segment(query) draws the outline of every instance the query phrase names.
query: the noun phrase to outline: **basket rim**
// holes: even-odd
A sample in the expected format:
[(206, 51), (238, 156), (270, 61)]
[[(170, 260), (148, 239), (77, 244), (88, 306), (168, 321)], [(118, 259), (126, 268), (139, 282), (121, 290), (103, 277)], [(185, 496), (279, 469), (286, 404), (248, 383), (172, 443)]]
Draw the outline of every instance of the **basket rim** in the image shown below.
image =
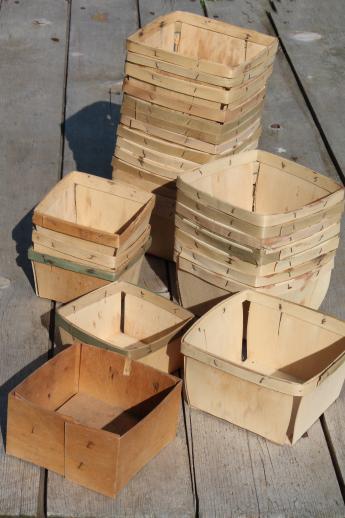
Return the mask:
[[(258, 149), (254, 149), (218, 159), (199, 166), (177, 178), (177, 187), (184, 195), (197, 201), (200, 205), (204, 204), (244, 220), (257, 226), (270, 226), (290, 222), (325, 209), (344, 199), (345, 187), (334, 180), (295, 162), (269, 152)], [(193, 185), (200, 179), (220, 173), (225, 173), (225, 167), (229, 170), (235, 166), (256, 162), (264, 164), (278, 168), (287, 174), (300, 178), (304, 181), (317, 185), (330, 192), (322, 197), (293, 210), (285, 212), (267, 213), (252, 212), (220, 199)]]
[[(61, 327), (78, 340), (84, 341), (105, 349), (111, 350), (134, 359), (140, 358), (159, 349), (164, 346), (164, 340), (171, 335), (174, 337), (182, 332), (183, 329), (194, 317), (193, 313), (183, 308), (177, 304), (154, 292), (125, 281), (119, 281), (106, 285), (80, 297), (72, 302), (67, 303), (56, 309), (56, 315), (57, 325)], [(180, 321), (153, 335), (144, 340), (138, 340), (135, 346), (128, 350), (118, 347), (114, 344), (112, 344), (92, 333), (86, 331), (76, 323), (72, 323), (69, 318), (70, 314), (75, 312), (76, 303), (82, 303), (81, 308), (86, 307), (90, 301), (98, 301), (98, 296), (104, 293), (110, 294), (123, 293), (143, 299), (159, 308), (172, 314), (178, 317)]]
[(304, 320), (315, 326), (332, 331), (337, 334), (345, 336), (345, 322), (313, 309), (274, 296), (261, 293), (250, 289), (246, 289), (218, 303), (189, 328), (182, 338), (181, 343), (181, 350), (184, 355), (207, 364), (215, 368), (236, 376), (242, 379), (273, 390), (294, 396), (304, 396), (311, 392), (327, 378), (345, 363), (345, 348), (329, 365), (325, 367), (317, 374), (305, 381), (293, 381), (284, 379), (277, 376), (264, 374), (258, 371), (248, 369), (244, 366), (203, 350), (188, 341), (189, 334), (203, 321), (229, 301), (240, 302), (247, 300), (260, 303), (273, 309), (285, 312), (300, 320)]
[(159, 57), (162, 58), (162, 53), (167, 56), (177, 56), (175, 52), (162, 49), (140, 42), (140, 37), (147, 31), (168, 23), (175, 22), (188, 23), (202, 29), (211, 30), (227, 35), (227, 31), (235, 34), (228, 34), (229, 37), (236, 37), (266, 47), (259, 52), (255, 57), (244, 61), (240, 64), (235, 66), (229, 66), (211, 60), (192, 58), (190, 56), (182, 55), (185, 60), (195, 64), (197, 68), (203, 65), (210, 66), (214, 66), (225, 73), (230, 72), (236, 74), (246, 70), (251, 64), (256, 62), (265, 56), (269, 57), (270, 52), (276, 53), (278, 46), (278, 39), (273, 36), (249, 29), (247, 29), (218, 20), (213, 20), (197, 14), (183, 11), (175, 11), (170, 13), (163, 15), (148, 23), (145, 27), (138, 30), (131, 34), (127, 39), (127, 49), (129, 50), (130, 44), (135, 44), (152, 51), (156, 56), (159, 51)]

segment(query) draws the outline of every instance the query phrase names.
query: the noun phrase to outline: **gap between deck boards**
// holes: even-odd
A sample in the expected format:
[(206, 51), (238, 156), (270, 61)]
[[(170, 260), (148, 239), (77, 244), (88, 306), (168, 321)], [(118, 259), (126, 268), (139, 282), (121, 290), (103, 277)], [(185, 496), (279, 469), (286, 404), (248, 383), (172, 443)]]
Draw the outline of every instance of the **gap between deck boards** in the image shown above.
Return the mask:
[[(327, 152), (342, 182), (345, 183), (345, 179), (336, 157), (329, 142), (310, 100), (306, 92), (290, 57), (280, 37), (278, 31), (271, 14), (271, 11), (277, 12), (274, 2), (269, 0), (267, 6), (271, 9), (266, 11), (267, 16), (273, 30), (279, 39), (282, 50), (293, 74), (294, 78), (323, 141)], [(61, 123), (60, 154), (60, 158), (57, 170), (57, 181), (62, 178), (65, 150), (65, 131), (67, 96), (68, 74), (70, 40), (71, 22), (72, 24), (71, 9), (73, 0), (66, 0), (68, 4), (68, 12), (66, 26), (64, 79), (62, 96)], [(191, 423), (187, 427), (187, 421), (190, 417), (186, 404), (183, 401), (183, 416), (189, 461), (190, 475), (191, 477), (195, 503), (195, 516), (199, 517), (198, 494), (196, 483), (193, 444), (193, 433)], [(41, 467), (37, 507), (37, 517), (42, 518), (47, 516), (47, 495), (48, 471)], [(340, 471), (330, 435), (327, 431), (327, 426), (321, 415), (321, 423), (323, 431), (333, 465), (342, 494), (345, 502), (344, 481)], [(52, 302), (50, 314), (50, 322), (48, 352), (48, 358), (52, 357), (54, 353), (55, 318), (55, 303)], [(168, 261), (164, 261), (167, 274), (167, 289), (171, 300), (176, 299), (174, 280), (172, 273), (173, 266)], [(136, 0), (138, 23), (141, 28), (140, 0)], [(199, 0), (200, 6), (205, 16), (208, 16), (207, 7), (204, 0)], [(2, 5), (3, 0), (0, 0), (0, 10)], [(190, 434), (187, 433), (189, 428)]]

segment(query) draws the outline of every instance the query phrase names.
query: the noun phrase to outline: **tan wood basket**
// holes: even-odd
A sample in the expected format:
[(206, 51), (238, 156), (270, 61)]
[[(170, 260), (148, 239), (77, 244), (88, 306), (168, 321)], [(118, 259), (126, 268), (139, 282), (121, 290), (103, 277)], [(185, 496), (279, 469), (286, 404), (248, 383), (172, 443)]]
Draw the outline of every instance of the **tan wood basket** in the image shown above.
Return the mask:
[(56, 311), (56, 324), (59, 329), (62, 344), (70, 344), (76, 341), (80, 341), (122, 354), (129, 358), (135, 359), (166, 372), (173, 372), (182, 367), (182, 356), (180, 352), (181, 332), (193, 318), (193, 314), (167, 299), (147, 290), (125, 282), (115, 282), (85, 295), (70, 303), (60, 307)]
[(190, 405), (245, 428), (279, 444), (294, 444), (337, 398), (343, 385), (345, 374), (345, 323), (323, 314), (278, 298), (247, 290), (221, 302), (196, 322), (184, 336), (182, 342), (182, 351), (185, 356), (185, 384), (188, 401)]
[(60, 474), (76, 483), (108, 496), (115, 496), (141, 468), (175, 438), (180, 406), (181, 380), (116, 353), (81, 343), (75, 343), (36, 370), (9, 394), (7, 425), (7, 453)]

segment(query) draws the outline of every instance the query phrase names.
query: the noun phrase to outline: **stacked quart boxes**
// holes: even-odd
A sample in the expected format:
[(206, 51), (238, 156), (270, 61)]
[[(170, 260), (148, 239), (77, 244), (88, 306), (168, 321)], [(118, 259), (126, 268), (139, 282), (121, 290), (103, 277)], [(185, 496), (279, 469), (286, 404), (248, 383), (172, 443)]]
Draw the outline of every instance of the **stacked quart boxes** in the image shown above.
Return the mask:
[(315, 308), (319, 307), (327, 291), (339, 241), (340, 221), (344, 206), (344, 188), (332, 180), (296, 163), (263, 151), (253, 150), (207, 164), (177, 179), (175, 257), (177, 264), (179, 292), (183, 306), (200, 315), (220, 300), (236, 292), (251, 288)]
[(256, 148), (261, 130), (260, 121), (267, 85), (277, 48), (276, 38), (185, 12), (175, 12), (159, 18), (128, 38), (123, 90), (124, 96), (113, 164), (114, 176), (156, 193), (157, 201), (151, 222), (153, 242), (150, 253), (169, 259), (173, 259), (174, 235), (174, 217), (176, 198), (176, 179), (197, 166), (205, 164), (219, 157), (231, 155), (240, 151)]
[(72, 172), (57, 184), (52, 189), (34, 210), (33, 219), (34, 227), (32, 237), (33, 244), (29, 251), (29, 258), (32, 262), (37, 295), (60, 302), (67, 302), (93, 290), (117, 280), (126, 280), (136, 284), (138, 280), (144, 255), (151, 243), (149, 222), (155, 200), (154, 195), (120, 181), (113, 181), (78, 172)]

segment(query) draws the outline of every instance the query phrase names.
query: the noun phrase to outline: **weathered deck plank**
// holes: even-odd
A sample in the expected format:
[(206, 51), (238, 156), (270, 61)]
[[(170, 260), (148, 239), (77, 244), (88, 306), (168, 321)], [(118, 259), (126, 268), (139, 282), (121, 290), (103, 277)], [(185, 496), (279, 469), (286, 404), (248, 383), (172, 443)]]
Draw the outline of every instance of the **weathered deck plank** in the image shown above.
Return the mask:
[[(344, 133), (343, 126), (345, 114), (345, 104), (343, 90), (343, 85), (345, 78), (345, 54), (344, 47), (345, 43), (344, 26), (345, 17), (344, 6), (335, 0), (318, 3), (317, 8), (312, 4), (306, 1), (300, 1), (297, 6), (292, 6), (285, 2), (277, 4), (277, 12), (272, 12), (272, 16), (280, 37), (292, 62), (327, 140), (334, 154), (335, 162), (344, 172), (345, 164)], [(328, 429), (330, 439), (342, 477), (342, 488), (345, 495), (345, 454), (344, 450), (345, 432), (344, 418), (345, 412), (345, 390), (341, 397), (325, 414), (325, 424)], [(339, 318), (345, 319), (345, 285), (344, 281), (345, 267), (345, 229), (343, 224), (341, 244), (336, 257), (336, 266), (332, 276), (329, 292), (322, 306), (324, 311)]]
[[(320, 422), (316, 422), (305, 438), (301, 439), (294, 448), (276, 446), (250, 433), (191, 409), (189, 434), (193, 449), (196, 491), (198, 496), (200, 516), (209, 516), (217, 510), (220, 515), (235, 516), (325, 516), (343, 516), (344, 506), (331, 459)], [(260, 146), (274, 152), (280, 152), (289, 158), (296, 157), (300, 162), (309, 164), (319, 170), (331, 172), (332, 168), (327, 156), (319, 147), (320, 143), (308, 112), (305, 108), (298, 89), (283, 56), (279, 53), (268, 92), (264, 123), (264, 133)], [(245, 9), (241, 1), (228, 1), (206, 2), (208, 14), (232, 23), (251, 27), (255, 29), (269, 31), (263, 3), (247, 4)], [(280, 124), (279, 131), (270, 129), (270, 123)]]
[[(75, 168), (104, 176), (111, 176), (110, 162), (114, 146), (115, 132), (121, 99), (114, 91), (114, 84), (118, 83), (120, 91), (123, 74), (125, 37), (138, 28), (138, 15), (136, 1), (112, 0), (74, 0), (72, 6), (66, 110), (66, 140), (63, 173)], [(104, 497), (72, 483), (49, 471), (47, 511), (50, 516), (96, 517), (105, 518), (116, 516), (193, 516), (194, 510), (184, 423), (181, 418), (177, 439), (166, 448), (131, 481), (115, 500)], [(157, 258), (149, 257), (145, 261), (140, 283), (149, 289), (169, 297), (167, 286), (167, 264)], [(113, 91), (110, 99), (109, 92), (111, 86)]]
[(343, 3), (336, 0), (315, 3), (303, 0), (294, 5), (286, 1), (276, 4), (276, 11), (272, 11), (272, 17), (285, 47), (323, 130), (341, 169), (345, 170), (345, 155), (343, 143), (343, 128), (345, 113), (345, 104), (343, 90), (343, 86), (345, 79), (345, 40), (344, 25), (345, 15)]
[[(0, 97), (0, 116), (2, 123), (0, 166), (1, 173), (0, 206), (0, 343), (1, 425), (4, 438), (5, 432), (7, 404), (7, 393), (36, 367), (46, 360), (49, 347), (48, 333), (41, 323), (41, 315), (50, 311), (50, 302), (37, 298), (30, 283), (32, 276), (30, 263), (26, 260), (26, 251), (31, 239), (31, 209), (57, 180), (60, 142), (61, 95), (64, 76), (64, 51), (67, 5), (64, 1), (47, 3), (43, 0), (27, 0), (22, 3), (10, 0), (1, 3), (0, 16), (0, 62), (1, 74)], [(11, 457), (5, 457), (3, 443), (0, 438), (0, 516), (34, 516), (37, 512), (40, 469), (34, 466)]]

